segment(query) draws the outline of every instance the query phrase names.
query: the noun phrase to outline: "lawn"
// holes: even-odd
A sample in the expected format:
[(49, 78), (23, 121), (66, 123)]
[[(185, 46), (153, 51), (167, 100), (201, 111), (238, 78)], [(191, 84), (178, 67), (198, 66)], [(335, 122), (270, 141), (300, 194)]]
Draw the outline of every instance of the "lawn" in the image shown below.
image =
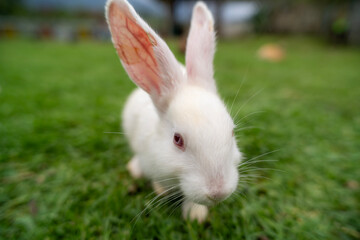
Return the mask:
[[(147, 180), (132, 180), (124, 166), (132, 155), (123, 135), (104, 132), (120, 132), (119, 115), (127, 96), (135, 86), (128, 79), (110, 43), (87, 42), (70, 44), (21, 40), (0, 40), (0, 239), (243, 239), (360, 239), (360, 50), (354, 48), (329, 46), (318, 40), (307, 38), (283, 38), (266, 36), (234, 41), (220, 42), (215, 60), (216, 77), (220, 94), (229, 106), (234, 102), (232, 112), (241, 122), (241, 131), (237, 132), (240, 148), (248, 159), (278, 161), (259, 161), (254, 166), (262, 168), (251, 174), (261, 176), (239, 187), (239, 196), (234, 196), (210, 210), (209, 220), (204, 224), (182, 220), (180, 209), (173, 210), (169, 204), (136, 217), (150, 200), (152, 190)], [(256, 51), (263, 43), (278, 42), (288, 51), (286, 59), (276, 64), (257, 59)], [(173, 40), (171, 45), (180, 60), (185, 59), (178, 51)]]

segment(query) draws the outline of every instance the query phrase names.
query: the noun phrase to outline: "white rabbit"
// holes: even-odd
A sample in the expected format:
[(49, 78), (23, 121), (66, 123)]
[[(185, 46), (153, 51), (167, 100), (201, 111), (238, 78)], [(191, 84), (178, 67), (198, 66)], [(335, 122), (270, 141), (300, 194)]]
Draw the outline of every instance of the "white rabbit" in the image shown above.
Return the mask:
[(216, 85), (213, 76), (213, 60), (215, 49), (215, 41), (214, 22), (211, 13), (203, 2), (199, 2), (194, 6), (190, 32), (187, 40), (186, 57), (186, 69), (178, 62), (164, 41), (137, 14), (131, 5), (125, 0), (108, 0), (106, 7), (106, 17), (112, 36), (112, 40), (123, 66), (134, 83), (140, 87), (132, 93), (127, 102), (123, 114), (123, 129), (135, 154), (127, 166), (132, 176), (136, 178), (143, 176), (153, 181), (155, 189), (158, 193), (164, 193), (175, 187), (170, 187), (164, 182), (171, 181), (171, 186), (177, 186), (184, 197), (183, 208), (183, 216), (201, 222), (207, 218), (208, 207), (227, 198), (236, 190), (238, 182), (238, 174), (237, 167), (241, 158), (234, 135), (234, 123), (217, 93)]

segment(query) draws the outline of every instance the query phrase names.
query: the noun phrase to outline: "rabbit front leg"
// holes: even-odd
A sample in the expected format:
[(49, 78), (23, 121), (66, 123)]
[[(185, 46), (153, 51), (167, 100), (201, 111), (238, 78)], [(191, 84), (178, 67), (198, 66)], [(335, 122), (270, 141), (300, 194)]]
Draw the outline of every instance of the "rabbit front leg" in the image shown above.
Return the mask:
[(165, 195), (168, 190), (165, 189), (159, 182), (153, 181), (152, 180), (152, 184), (153, 188), (157, 195)]
[(127, 165), (126, 167), (130, 174), (134, 179), (138, 179), (142, 177), (143, 174), (139, 164), (139, 160), (138, 160), (137, 156), (134, 156)]
[(206, 220), (208, 213), (208, 207), (203, 205), (197, 204), (191, 201), (187, 200), (186, 199), (183, 203), (182, 208), (182, 212), (184, 219), (197, 220), (199, 224), (200, 223), (204, 222)]

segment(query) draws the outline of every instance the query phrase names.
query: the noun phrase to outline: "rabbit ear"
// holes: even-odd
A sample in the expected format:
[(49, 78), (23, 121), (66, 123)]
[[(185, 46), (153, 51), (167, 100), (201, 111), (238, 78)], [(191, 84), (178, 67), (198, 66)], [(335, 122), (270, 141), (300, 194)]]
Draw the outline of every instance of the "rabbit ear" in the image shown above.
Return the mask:
[(122, 64), (130, 77), (137, 85), (150, 94), (153, 101), (158, 108), (162, 111), (167, 106), (172, 92), (175, 90), (176, 86), (183, 82), (184, 77), (178, 62), (166, 44), (140, 17), (126, 0), (108, 0), (106, 7), (106, 17), (111, 33), (113, 43), (120, 58)]
[(191, 24), (189, 35), (187, 40), (186, 53), (186, 66), (188, 77), (189, 82), (206, 88), (213, 91), (216, 91), (216, 87), (215, 82), (213, 78), (213, 61), (215, 50), (215, 42), (214, 21), (211, 13), (203, 2), (198, 2), (193, 9)]

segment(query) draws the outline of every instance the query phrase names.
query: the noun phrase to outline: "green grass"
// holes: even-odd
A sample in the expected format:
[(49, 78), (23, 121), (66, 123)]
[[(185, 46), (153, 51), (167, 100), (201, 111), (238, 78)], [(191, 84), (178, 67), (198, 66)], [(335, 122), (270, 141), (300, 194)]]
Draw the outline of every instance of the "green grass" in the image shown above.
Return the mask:
[[(257, 167), (278, 169), (282, 171), (260, 171), (263, 177), (240, 189), (246, 197), (233, 197), (210, 210), (209, 221), (203, 225), (182, 220), (179, 209), (170, 215), (169, 206), (143, 215), (135, 224), (131, 221), (144, 208), (152, 189), (145, 180), (133, 181), (124, 167), (132, 154), (123, 135), (103, 133), (120, 131), (119, 115), (127, 96), (134, 87), (125, 74), (110, 43), (88, 43), (67, 44), (50, 42), (0, 41), (0, 239), (259, 239), (360, 239), (360, 50), (351, 48), (335, 48), (309, 38), (287, 38), (263, 37), (220, 43), (215, 61), (216, 76), (220, 93), (229, 105), (235, 99), (233, 115), (242, 106), (239, 117), (258, 111), (264, 111), (243, 120), (243, 127), (256, 126), (238, 133), (239, 145), (246, 156), (250, 158), (279, 149), (260, 159), (275, 159), (279, 161), (258, 163)], [(266, 42), (280, 42), (287, 51), (287, 58), (279, 63), (263, 62), (256, 57), (256, 50)], [(242, 82), (239, 96), (235, 97)], [(252, 98), (253, 94), (264, 89)]]

